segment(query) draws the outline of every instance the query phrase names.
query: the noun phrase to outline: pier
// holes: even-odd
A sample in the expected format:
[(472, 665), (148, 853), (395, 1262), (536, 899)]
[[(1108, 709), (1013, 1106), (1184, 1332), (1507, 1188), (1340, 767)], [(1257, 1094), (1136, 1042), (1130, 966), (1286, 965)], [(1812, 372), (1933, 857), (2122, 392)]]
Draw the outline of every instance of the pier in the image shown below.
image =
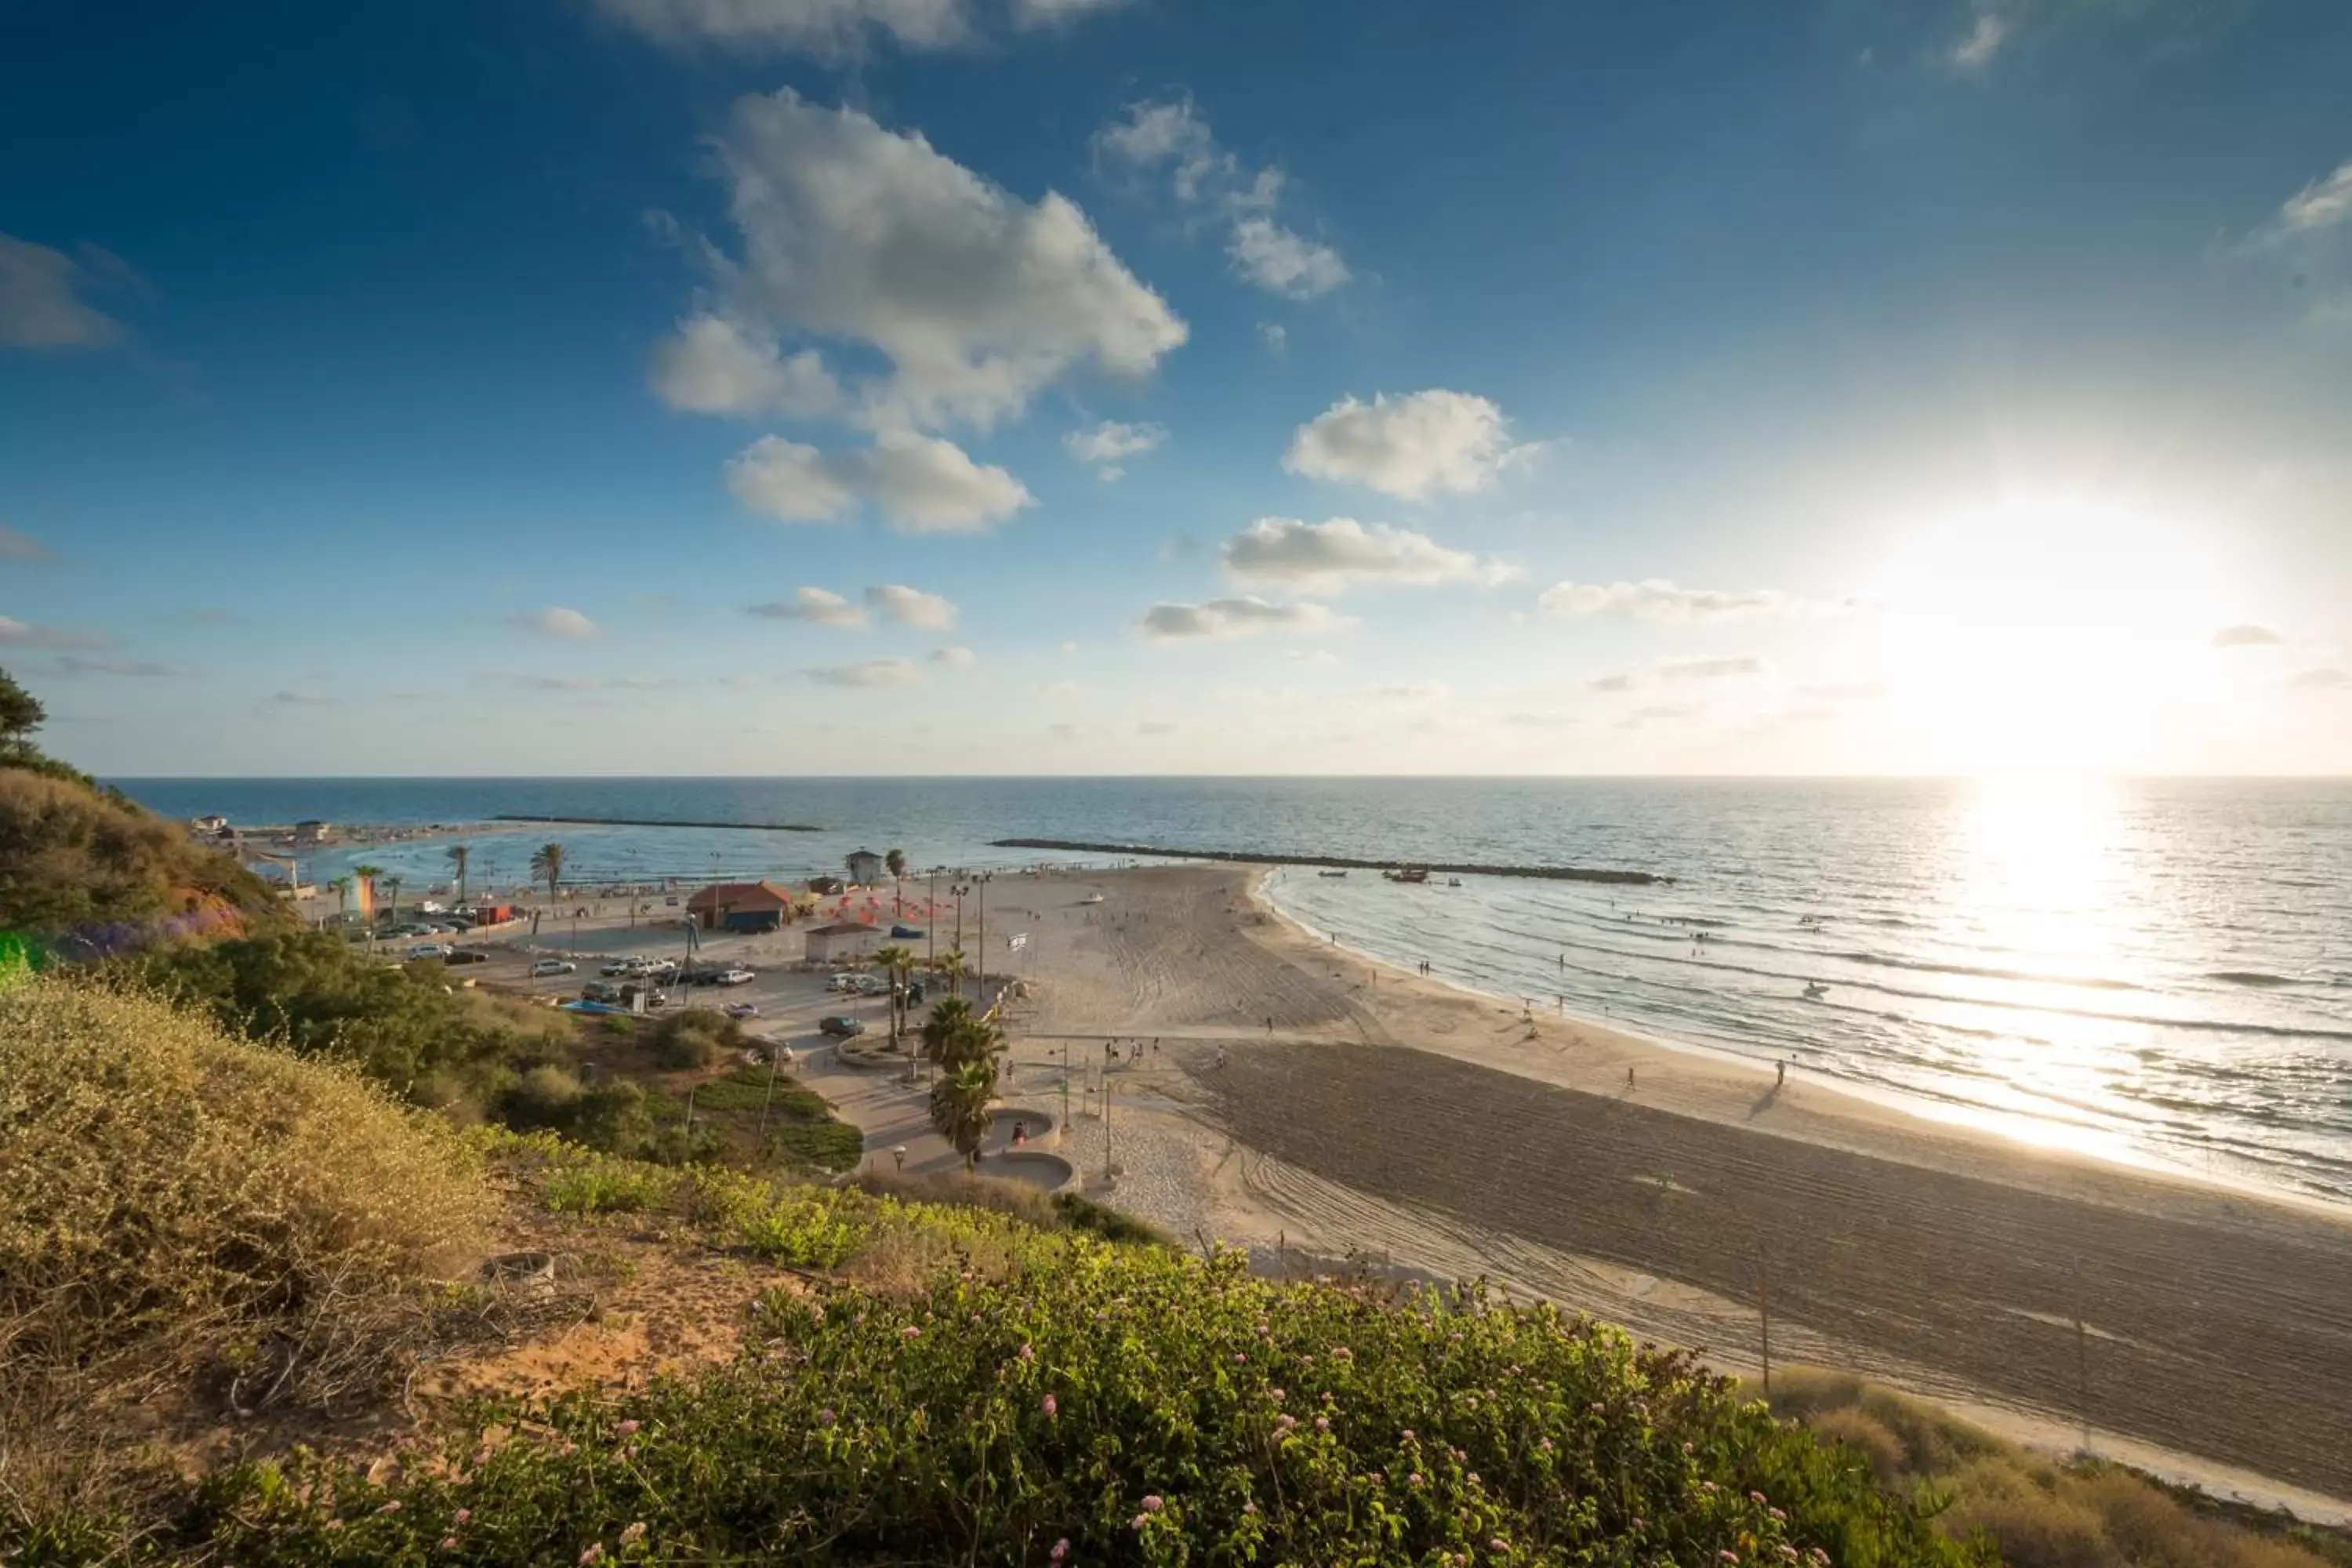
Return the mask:
[(730, 829), (814, 833), (824, 831), (821, 827), (802, 824), (619, 818), (534, 815), (502, 814), (489, 819), (497, 822), (677, 828)]
[(1471, 875), (1590, 882), (1637, 886), (1672, 884), (1674, 878), (1651, 872), (1584, 868), (1362, 859), (1340, 857), (1155, 847), (1139, 845), (1038, 838), (1010, 838), (992, 841), (992, 847), (1254, 864), (1293, 865), (1341, 869), (1388, 870), (1408, 864), (1439, 875)]

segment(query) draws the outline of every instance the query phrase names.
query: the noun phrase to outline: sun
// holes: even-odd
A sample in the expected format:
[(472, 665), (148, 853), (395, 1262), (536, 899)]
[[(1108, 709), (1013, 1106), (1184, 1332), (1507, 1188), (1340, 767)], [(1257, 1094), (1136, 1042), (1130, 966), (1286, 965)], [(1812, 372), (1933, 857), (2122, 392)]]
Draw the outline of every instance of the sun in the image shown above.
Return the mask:
[(2203, 643), (2228, 602), (2226, 564), (2206, 531), (2153, 511), (2084, 495), (2044, 494), (2015, 497), (1990, 509), (1946, 516), (1898, 533), (1867, 593), (1879, 666), (1901, 700), (1888, 720), (1908, 731), (1907, 745), (1935, 770), (1981, 774), (2106, 773), (2133, 767), (2135, 758), (2157, 753), (2166, 729), (2218, 700)]

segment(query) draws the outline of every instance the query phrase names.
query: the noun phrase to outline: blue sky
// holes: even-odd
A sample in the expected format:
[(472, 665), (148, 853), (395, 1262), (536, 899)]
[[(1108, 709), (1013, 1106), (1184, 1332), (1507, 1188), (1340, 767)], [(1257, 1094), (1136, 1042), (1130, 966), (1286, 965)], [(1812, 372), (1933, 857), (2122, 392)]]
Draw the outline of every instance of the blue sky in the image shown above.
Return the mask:
[(2344, 772), (2352, 766), (2352, 16), (2336, 0), (1799, 0), (1666, 6), (1179, 4), (1177, 0), (619, 0), (215, 8), (31, 3), (0, 20), (0, 661), (50, 705), (53, 748), (106, 773), (1113, 772)]

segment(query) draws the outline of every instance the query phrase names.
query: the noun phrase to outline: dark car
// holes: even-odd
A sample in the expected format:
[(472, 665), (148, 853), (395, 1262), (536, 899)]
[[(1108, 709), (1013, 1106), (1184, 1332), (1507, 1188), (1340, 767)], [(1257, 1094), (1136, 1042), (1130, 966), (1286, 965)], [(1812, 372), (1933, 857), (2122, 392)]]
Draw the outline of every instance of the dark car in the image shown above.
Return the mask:
[(823, 1018), (818, 1026), (824, 1035), (845, 1038), (865, 1033), (865, 1025), (858, 1019), (845, 1016), (833, 1016)]
[(445, 964), (451, 966), (488, 963), (489, 954), (480, 950), (473, 949), (457, 949), (448, 953), (444, 960)]

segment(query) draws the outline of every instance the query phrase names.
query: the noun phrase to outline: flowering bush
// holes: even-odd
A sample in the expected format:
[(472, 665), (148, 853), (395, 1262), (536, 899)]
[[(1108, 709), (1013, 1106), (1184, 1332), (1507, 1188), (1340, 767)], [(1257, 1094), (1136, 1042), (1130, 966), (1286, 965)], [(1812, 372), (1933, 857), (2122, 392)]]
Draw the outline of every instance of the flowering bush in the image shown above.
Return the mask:
[[(378, 1485), (359, 1469), (314, 1458), (242, 1468), (208, 1486), (173, 1547), (251, 1565), (629, 1562), (1499, 1563), (1890, 1565), (1972, 1563), (1979, 1553), (1942, 1540), (1913, 1508), (1881, 1495), (1862, 1462), (1772, 1418), (1683, 1356), (1641, 1350), (1618, 1331), (1470, 1290), (1388, 1299), (1373, 1291), (1256, 1279), (1234, 1253), (1209, 1259), (1047, 1236), (999, 1279), (965, 1267), (906, 1297), (843, 1289), (767, 1298), (741, 1363), (614, 1404), (580, 1394), (536, 1408), (484, 1407), (439, 1458)], [(815, 1220), (735, 1194), (762, 1224), (799, 1232)], [(855, 1230), (890, 1207), (874, 1209), (824, 1219)]]

